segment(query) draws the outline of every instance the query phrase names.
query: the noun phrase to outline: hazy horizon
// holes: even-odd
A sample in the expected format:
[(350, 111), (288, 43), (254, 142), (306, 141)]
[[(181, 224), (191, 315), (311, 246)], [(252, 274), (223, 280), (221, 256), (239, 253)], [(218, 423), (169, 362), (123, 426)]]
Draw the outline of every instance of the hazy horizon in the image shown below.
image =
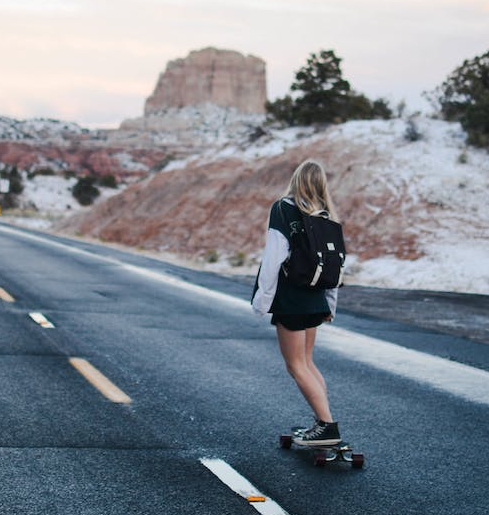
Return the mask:
[(88, 127), (114, 127), (124, 119), (142, 115), (144, 101), (153, 91), (158, 76), (169, 60), (186, 56), (191, 51), (210, 46), (234, 50), (262, 57), (267, 63), (268, 98), (274, 99), (287, 93), (295, 72), (304, 64), (310, 53), (332, 48), (341, 59), (344, 76), (356, 90), (372, 98), (385, 97), (394, 105), (404, 99), (411, 111), (428, 107), (421, 93), (440, 84), (453, 69), (467, 59), (486, 52), (489, 48), (489, 2), (478, 0), (434, 0), (428, 5), (420, 0), (401, 1), (359, 0), (245, 0), (144, 0), (138, 1), (116, 0), (0, 0), (1, 57), (2, 85), (0, 92), (0, 115), (21, 118), (45, 117), (73, 121)]

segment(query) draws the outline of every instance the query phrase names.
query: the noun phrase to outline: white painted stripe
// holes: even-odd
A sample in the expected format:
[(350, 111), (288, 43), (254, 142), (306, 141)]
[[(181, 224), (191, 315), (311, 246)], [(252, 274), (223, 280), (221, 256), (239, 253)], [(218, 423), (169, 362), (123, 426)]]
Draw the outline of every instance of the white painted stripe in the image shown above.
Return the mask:
[(471, 401), (489, 405), (489, 372), (480, 369), (432, 355), (340, 328), (323, 326), (318, 332), (317, 345), (340, 354), (349, 358), (398, 375), (424, 383)]
[(15, 301), (15, 299), (4, 289), (0, 287), (0, 299), (1, 299), (6, 302), (10, 302), (11, 303)]
[[(489, 405), (489, 373), (480, 369), (411, 349), (382, 340), (367, 337), (357, 333), (336, 327), (325, 327), (318, 332), (318, 343), (320, 347), (337, 352), (350, 359), (363, 362), (382, 370), (424, 383), (458, 396), (470, 401)], [(119, 266), (126, 270), (140, 275), (223, 303), (227, 306), (231, 306), (251, 312), (251, 304), (247, 301), (185, 281), (164, 273), (125, 263), (116, 259), (103, 256), (44, 238), (0, 225), (0, 230), (57, 247), (69, 252), (80, 254)]]
[(28, 233), (9, 227), (0, 224), (0, 231), (13, 234), (61, 249), (68, 252), (85, 256), (94, 259), (119, 266), (126, 270), (146, 277), (153, 280), (167, 284), (223, 302), (237, 307), (250, 309), (250, 303), (241, 299), (191, 283), (170, 275), (163, 272), (149, 270), (142, 267), (125, 263), (117, 259), (96, 254), (95, 252), (91, 252), (46, 238)]
[(70, 364), (92, 384), (97, 389), (106, 397), (113, 402), (127, 404), (131, 403), (131, 398), (127, 395), (90, 363), (85, 359), (73, 357), (69, 359)]
[[(201, 458), (201, 463), (212, 472), (225, 484), (236, 493), (245, 499), (260, 513), (264, 515), (287, 515), (287, 512), (282, 508), (273, 500), (263, 494), (243, 476), (223, 460), (217, 459), (211, 459)], [(256, 502), (248, 501), (253, 497), (266, 499), (264, 501)]]
[(30, 312), (29, 315), (32, 319), (33, 320), (42, 327), (45, 328), (53, 328), (55, 327), (42, 313), (38, 312)]

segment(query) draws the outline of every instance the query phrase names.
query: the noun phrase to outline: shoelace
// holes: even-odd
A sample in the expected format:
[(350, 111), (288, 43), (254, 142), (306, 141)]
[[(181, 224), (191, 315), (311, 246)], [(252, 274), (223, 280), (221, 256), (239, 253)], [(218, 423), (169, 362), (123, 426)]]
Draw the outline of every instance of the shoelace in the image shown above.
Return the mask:
[(319, 426), (317, 423), (314, 427), (309, 430), (308, 430), (304, 436), (305, 441), (315, 437), (320, 435), (324, 430), (326, 426)]

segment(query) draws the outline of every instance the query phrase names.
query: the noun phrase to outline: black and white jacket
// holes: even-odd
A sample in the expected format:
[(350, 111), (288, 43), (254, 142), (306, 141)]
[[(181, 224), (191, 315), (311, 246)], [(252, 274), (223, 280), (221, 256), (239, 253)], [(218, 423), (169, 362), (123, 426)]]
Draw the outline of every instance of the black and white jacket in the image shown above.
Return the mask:
[(327, 290), (308, 290), (293, 285), (288, 282), (281, 268), (282, 263), (287, 259), (290, 249), (290, 239), (293, 232), (301, 222), (301, 216), (299, 210), (291, 198), (283, 198), (273, 204), (270, 212), (269, 225), (265, 246), (252, 300), (253, 311), (261, 316), (268, 312), (286, 314), (330, 313), (334, 318), (336, 311), (338, 288)]

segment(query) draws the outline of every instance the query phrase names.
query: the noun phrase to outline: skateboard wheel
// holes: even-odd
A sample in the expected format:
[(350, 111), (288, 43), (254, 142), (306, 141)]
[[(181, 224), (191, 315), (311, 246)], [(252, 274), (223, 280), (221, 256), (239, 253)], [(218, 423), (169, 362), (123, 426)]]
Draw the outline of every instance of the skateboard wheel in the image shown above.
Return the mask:
[(315, 453), (314, 456), (314, 466), (321, 467), (325, 466), (325, 465), (327, 461), (326, 456), (325, 457), (324, 453)]
[(364, 463), (364, 458), (363, 454), (353, 454), (351, 455), (352, 461), (351, 460), (352, 468), (356, 468), (360, 469), (363, 467)]
[(281, 435), (280, 438), (279, 442), (280, 448), (285, 449), (290, 449), (292, 444), (292, 437), (289, 435)]

